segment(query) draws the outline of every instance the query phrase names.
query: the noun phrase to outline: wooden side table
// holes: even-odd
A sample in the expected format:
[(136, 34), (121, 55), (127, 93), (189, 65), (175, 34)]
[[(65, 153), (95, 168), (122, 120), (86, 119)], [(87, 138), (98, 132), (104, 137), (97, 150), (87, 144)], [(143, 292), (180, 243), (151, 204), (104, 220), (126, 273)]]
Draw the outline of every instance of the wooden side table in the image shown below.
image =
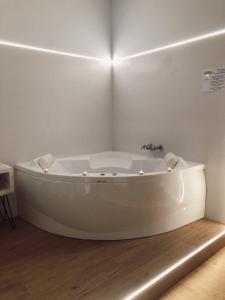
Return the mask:
[(7, 220), (12, 228), (14, 229), (15, 227), (15, 221), (12, 212), (10, 204), (8, 197), (8, 193), (9, 194), (14, 192), (14, 185), (13, 168), (7, 165), (3, 164), (0, 163), (0, 203), (2, 207), (2, 211), (0, 207), (0, 218), (3, 220)]

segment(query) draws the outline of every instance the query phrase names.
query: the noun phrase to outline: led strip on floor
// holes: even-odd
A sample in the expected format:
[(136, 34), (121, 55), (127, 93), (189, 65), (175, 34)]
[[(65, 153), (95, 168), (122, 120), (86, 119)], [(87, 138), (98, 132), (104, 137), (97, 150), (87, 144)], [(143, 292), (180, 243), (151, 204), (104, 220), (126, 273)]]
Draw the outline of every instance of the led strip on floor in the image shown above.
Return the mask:
[(160, 281), (160, 280), (164, 278), (172, 272), (174, 271), (185, 263), (196, 255), (221, 238), (225, 236), (225, 230), (223, 230), (223, 231), (212, 238), (203, 244), (187, 255), (182, 258), (159, 274), (153, 278), (145, 284), (131, 293), (122, 300), (132, 300), (139, 296), (149, 288)]

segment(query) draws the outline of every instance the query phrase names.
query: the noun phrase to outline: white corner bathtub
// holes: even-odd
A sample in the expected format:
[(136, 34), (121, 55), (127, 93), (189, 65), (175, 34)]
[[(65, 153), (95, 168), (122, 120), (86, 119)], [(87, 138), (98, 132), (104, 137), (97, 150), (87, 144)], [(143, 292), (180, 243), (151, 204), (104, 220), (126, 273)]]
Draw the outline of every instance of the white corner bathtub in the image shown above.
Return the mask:
[[(204, 217), (206, 188), (205, 184), (204, 165), (199, 163), (189, 162), (186, 168), (178, 169), (168, 172), (164, 159), (156, 158), (148, 158), (144, 156), (118, 152), (106, 152), (93, 155), (78, 156), (70, 158), (57, 159), (55, 163), (48, 173), (45, 173), (31, 162), (20, 163), (16, 167), (16, 184), (20, 214), (23, 218), (41, 229), (57, 234), (74, 238), (108, 240), (127, 239), (145, 237), (170, 231)], [(139, 170), (143, 171), (141, 176)]]

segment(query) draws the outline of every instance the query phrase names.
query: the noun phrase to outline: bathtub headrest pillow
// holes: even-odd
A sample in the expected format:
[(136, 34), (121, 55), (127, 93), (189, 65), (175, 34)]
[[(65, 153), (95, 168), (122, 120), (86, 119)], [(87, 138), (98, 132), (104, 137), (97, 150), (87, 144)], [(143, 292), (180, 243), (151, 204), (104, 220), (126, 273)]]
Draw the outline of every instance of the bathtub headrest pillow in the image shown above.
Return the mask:
[(168, 170), (171, 171), (171, 170), (176, 168), (177, 167), (187, 167), (187, 163), (182, 158), (177, 156), (174, 154), (170, 152), (165, 155), (165, 160), (167, 164)]
[(51, 154), (47, 154), (43, 156), (42, 156), (37, 159), (37, 162), (39, 166), (44, 172), (48, 172), (49, 169), (53, 164), (55, 160), (53, 156)]

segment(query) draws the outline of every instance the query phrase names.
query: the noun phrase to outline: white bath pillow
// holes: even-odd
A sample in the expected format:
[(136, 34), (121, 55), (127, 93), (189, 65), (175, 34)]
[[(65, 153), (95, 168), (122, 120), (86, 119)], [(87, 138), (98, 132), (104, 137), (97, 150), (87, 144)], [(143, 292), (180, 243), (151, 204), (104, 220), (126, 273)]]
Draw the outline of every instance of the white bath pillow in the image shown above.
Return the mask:
[(170, 152), (165, 155), (165, 159), (168, 169), (171, 169), (187, 167), (187, 163), (184, 160), (184, 159)]
[(50, 167), (54, 164), (55, 160), (53, 156), (51, 154), (48, 154), (44, 155), (36, 159), (35, 158), (35, 162), (37, 162), (38, 166), (44, 171), (48, 171)]

